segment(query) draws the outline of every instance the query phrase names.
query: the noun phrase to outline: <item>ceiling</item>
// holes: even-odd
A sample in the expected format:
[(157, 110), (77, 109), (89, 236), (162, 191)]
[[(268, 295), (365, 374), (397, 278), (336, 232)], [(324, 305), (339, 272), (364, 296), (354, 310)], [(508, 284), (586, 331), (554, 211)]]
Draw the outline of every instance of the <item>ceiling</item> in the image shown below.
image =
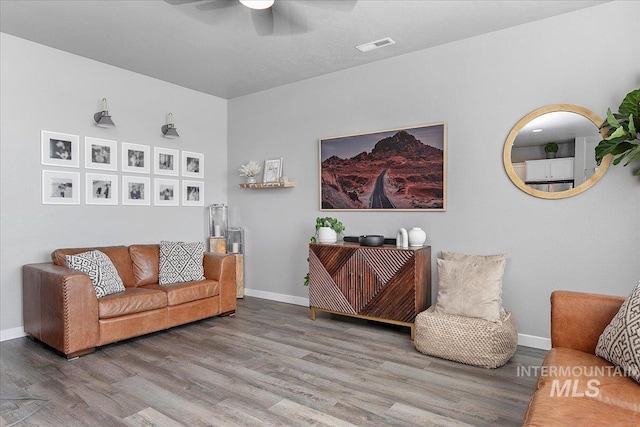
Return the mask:
[(596, 138), (600, 136), (598, 126), (593, 123), (590, 119), (580, 114), (568, 111), (556, 111), (541, 115), (530, 121), (521, 129), (514, 141), (513, 147), (529, 147), (533, 146), (544, 145), (548, 142), (554, 142), (561, 143), (574, 142), (576, 137), (594, 137)]
[[(306, 0), (277, 0), (270, 11), (252, 11), (235, 0), (0, 0), (0, 31), (42, 44), (209, 94), (228, 99), (380, 60), (600, 4), (605, 1), (500, 1)], [(366, 53), (359, 52), (355, 46), (385, 38), (390, 37), (397, 43)]]

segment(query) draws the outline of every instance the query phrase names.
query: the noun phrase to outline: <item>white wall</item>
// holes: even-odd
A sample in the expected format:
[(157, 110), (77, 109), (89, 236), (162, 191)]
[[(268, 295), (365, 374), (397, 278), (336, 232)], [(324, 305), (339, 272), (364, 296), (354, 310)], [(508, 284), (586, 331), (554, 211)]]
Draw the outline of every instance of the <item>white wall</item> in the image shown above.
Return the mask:
[[(3, 340), (22, 334), (22, 299), (21, 268), (23, 264), (48, 261), (51, 251), (57, 248), (145, 243), (157, 243), (163, 239), (194, 241), (204, 241), (208, 233), (205, 207), (103, 206), (84, 205), (84, 193), (80, 206), (41, 205), (41, 170), (57, 168), (40, 166), (40, 130), (46, 130), (79, 135), (83, 146), (83, 137), (89, 136), (113, 140), (205, 153), (205, 206), (215, 202), (227, 202), (227, 101), (1, 33), (0, 43), (1, 107), (1, 223), (0, 328)], [(93, 114), (100, 109), (100, 99), (107, 97), (109, 110), (116, 125), (112, 130), (94, 126)], [(172, 112), (181, 139), (171, 140), (162, 137), (160, 130), (168, 112)], [(81, 184), (84, 191), (84, 161), (81, 157)], [(117, 172), (107, 172), (123, 175), (120, 165)]]
[[(510, 130), (524, 115), (537, 108), (554, 103), (578, 104), (604, 115), (608, 106), (616, 108), (626, 93), (640, 86), (640, 58), (630, 52), (640, 24), (640, 2), (613, 2), (528, 24), (230, 100), (229, 105), (229, 202), (232, 221), (247, 228), (246, 287), (254, 294), (303, 302), (308, 294), (301, 281), (307, 270), (307, 244), (317, 216), (337, 216), (347, 227), (346, 235), (377, 234), (394, 237), (399, 227), (421, 226), (426, 232), (435, 257), (442, 249), (477, 254), (506, 253), (510, 256), (504, 281), (504, 306), (515, 313), (521, 336), (549, 337), (549, 296), (554, 289), (561, 289), (627, 295), (640, 277), (640, 228), (635, 223), (640, 211), (640, 183), (630, 168), (612, 167), (596, 186), (577, 197), (561, 200), (542, 200), (523, 193), (509, 181), (502, 164), (503, 143)], [(318, 138), (432, 123), (447, 122), (447, 212), (323, 212), (319, 210)], [(271, 190), (240, 190), (236, 168), (251, 159), (260, 160), (284, 155), (284, 173), (297, 182), (295, 188)], [(535, 339), (521, 342), (545, 345), (548, 341)], [(434, 297), (437, 282), (434, 270)], [(624, 60), (612, 59), (623, 54)]]

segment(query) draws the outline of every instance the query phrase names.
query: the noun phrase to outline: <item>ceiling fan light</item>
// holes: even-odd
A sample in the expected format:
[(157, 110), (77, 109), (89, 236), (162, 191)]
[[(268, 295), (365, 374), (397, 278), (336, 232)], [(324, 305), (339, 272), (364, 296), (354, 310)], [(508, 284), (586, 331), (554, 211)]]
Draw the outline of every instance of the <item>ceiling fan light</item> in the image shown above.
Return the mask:
[(269, 8), (274, 4), (274, 0), (239, 0), (241, 4), (251, 9), (256, 9), (260, 10)]

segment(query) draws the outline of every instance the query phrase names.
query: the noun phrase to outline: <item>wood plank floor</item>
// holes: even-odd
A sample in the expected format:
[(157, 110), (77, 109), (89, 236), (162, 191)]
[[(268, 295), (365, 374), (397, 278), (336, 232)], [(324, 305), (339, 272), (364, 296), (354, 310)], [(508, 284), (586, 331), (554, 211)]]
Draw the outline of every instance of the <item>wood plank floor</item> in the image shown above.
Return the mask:
[[(309, 308), (247, 297), (238, 301), (237, 316), (210, 319), (102, 347), (92, 354), (68, 361), (40, 343), (22, 337), (0, 343), (0, 426), (7, 426), (36, 411), (19, 425), (27, 426), (317, 426), (505, 426), (521, 424), (536, 378), (517, 376), (517, 366), (540, 366), (545, 351), (521, 347), (504, 367), (492, 370), (464, 365), (426, 356), (415, 350), (407, 328), (319, 313), (316, 321), (309, 320)], [(5, 400), (23, 397), (34, 397), (47, 400)]]

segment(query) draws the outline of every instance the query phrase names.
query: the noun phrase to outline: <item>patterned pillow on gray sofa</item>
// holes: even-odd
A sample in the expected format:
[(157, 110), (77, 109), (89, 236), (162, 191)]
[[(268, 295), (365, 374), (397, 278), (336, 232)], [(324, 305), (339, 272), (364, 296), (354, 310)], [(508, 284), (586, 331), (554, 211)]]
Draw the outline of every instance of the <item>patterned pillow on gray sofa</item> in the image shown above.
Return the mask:
[(640, 383), (640, 281), (638, 283), (631, 294), (625, 301), (618, 312), (600, 336), (596, 347), (595, 354), (605, 359), (624, 370), (626, 375), (634, 379)]
[(204, 256), (204, 245), (202, 242), (188, 243), (181, 242), (161, 241), (160, 248), (159, 283), (161, 285), (194, 281), (204, 280), (203, 258)]
[(101, 251), (94, 250), (74, 255), (66, 255), (65, 259), (68, 267), (81, 272), (87, 274), (90, 278), (95, 290), (97, 298), (101, 298), (114, 293), (121, 292), (125, 290), (123, 283), (115, 267), (109, 257)]

